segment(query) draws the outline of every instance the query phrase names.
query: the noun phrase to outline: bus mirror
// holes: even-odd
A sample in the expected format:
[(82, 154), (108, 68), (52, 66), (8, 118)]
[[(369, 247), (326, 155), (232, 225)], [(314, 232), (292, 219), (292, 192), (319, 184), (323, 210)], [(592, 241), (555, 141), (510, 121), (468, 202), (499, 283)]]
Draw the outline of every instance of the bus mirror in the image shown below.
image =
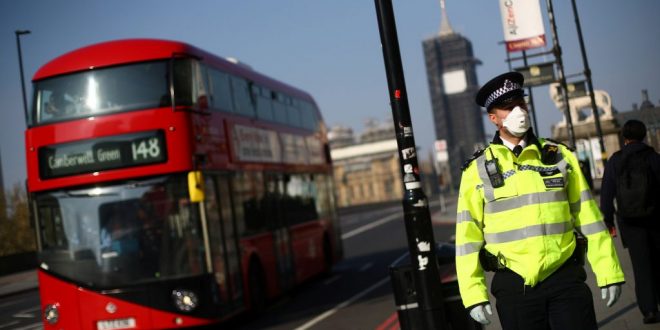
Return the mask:
[(203, 182), (203, 179), (201, 171), (192, 171), (188, 173), (188, 177), (189, 197), (192, 202), (202, 202), (205, 198)]

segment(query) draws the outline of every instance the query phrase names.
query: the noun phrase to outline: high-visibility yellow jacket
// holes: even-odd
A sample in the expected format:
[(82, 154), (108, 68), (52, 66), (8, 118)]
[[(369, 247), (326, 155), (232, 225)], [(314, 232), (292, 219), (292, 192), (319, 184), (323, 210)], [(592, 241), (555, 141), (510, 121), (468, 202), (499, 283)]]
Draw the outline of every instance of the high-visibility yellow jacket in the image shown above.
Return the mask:
[[(517, 158), (505, 145), (495, 143), (499, 137), (465, 167), (462, 175), (457, 208), (456, 239), (456, 265), (460, 292), (465, 308), (488, 301), (488, 297), (483, 270), (479, 261), (479, 252), (482, 247), (499, 258), (501, 263), (524, 278), (526, 285), (534, 286), (545, 279), (561, 266), (572, 254), (576, 245), (574, 229), (583, 234), (588, 240), (587, 257), (596, 276), (598, 287), (624, 282), (624, 276), (610, 235), (579, 166), (577, 159), (566, 146), (542, 139), (537, 139), (529, 132), (528, 144)], [(491, 183), (486, 168), (486, 161), (497, 158), (499, 169), (504, 179), (504, 185), (495, 189)], [(547, 149), (545, 163), (541, 161), (543, 149)]]

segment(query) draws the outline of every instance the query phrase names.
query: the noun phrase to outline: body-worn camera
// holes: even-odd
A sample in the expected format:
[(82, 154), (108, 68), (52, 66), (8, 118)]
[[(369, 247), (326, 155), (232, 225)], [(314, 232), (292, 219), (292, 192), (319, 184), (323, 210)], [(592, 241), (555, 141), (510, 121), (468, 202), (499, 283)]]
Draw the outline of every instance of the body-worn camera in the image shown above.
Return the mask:
[[(493, 158), (485, 162), (486, 171), (492, 186), (495, 188), (503, 187), (504, 183), (504, 179), (498, 165), (498, 158)], [(492, 150), (491, 153), (492, 155)]]

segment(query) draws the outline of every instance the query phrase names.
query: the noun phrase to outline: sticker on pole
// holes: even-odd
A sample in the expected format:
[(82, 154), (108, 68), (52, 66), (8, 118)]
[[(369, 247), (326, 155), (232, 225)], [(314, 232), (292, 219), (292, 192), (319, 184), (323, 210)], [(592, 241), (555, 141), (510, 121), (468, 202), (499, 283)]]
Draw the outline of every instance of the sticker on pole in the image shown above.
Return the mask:
[(408, 148), (404, 149), (401, 151), (403, 159), (405, 160), (410, 159), (416, 157), (416, 151), (414, 147), (410, 147), (412, 148)]

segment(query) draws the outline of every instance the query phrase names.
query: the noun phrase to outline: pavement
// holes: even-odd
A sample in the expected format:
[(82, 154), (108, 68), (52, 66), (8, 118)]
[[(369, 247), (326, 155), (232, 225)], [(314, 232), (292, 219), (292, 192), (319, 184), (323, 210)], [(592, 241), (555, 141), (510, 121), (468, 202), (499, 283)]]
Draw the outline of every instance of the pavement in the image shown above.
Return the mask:
[[(626, 277), (626, 282), (623, 286), (622, 294), (618, 302), (608, 309), (600, 296), (600, 290), (596, 285), (595, 279), (589, 265), (587, 270), (588, 276), (587, 282), (592, 292), (599, 329), (606, 330), (660, 330), (660, 323), (646, 325), (642, 323), (642, 316), (637, 306), (634, 290), (634, 281), (631, 262), (628, 251), (622, 247), (620, 238), (618, 236), (615, 240), (615, 246)], [(36, 270), (31, 270), (0, 277), (0, 298), (4, 298), (15, 294), (38, 289), (38, 284)], [(440, 204), (444, 206), (442, 210), (432, 214), (432, 220), (435, 225), (454, 225), (456, 209), (456, 196), (452, 195), (440, 200)], [(484, 328), (486, 330), (493, 330), (502, 329), (498, 321), (495, 305), (495, 299), (491, 297), (491, 301), (494, 315), (491, 317), (492, 323)], [(492, 273), (488, 273), (487, 284), (491, 281)]]

